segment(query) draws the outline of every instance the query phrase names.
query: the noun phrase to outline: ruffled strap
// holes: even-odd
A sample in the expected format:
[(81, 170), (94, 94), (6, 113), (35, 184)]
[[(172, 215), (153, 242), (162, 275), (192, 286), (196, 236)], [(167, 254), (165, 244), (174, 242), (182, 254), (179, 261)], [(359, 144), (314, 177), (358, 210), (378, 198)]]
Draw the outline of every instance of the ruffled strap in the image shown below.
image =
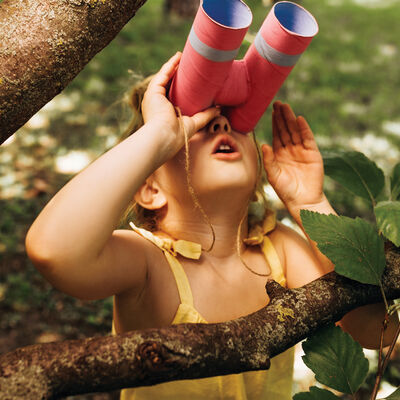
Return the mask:
[(175, 240), (168, 238), (161, 238), (156, 236), (151, 232), (144, 229), (138, 227), (132, 222), (128, 223), (134, 231), (155, 244), (156, 246), (174, 256), (174, 257), (179, 254), (187, 258), (194, 259), (199, 259), (201, 255), (201, 245), (197, 243), (184, 240)]
[(244, 243), (248, 245), (258, 245), (263, 243), (265, 235), (272, 231), (276, 226), (276, 213), (272, 210), (267, 209), (264, 218), (262, 222), (257, 224), (251, 228), (249, 233), (248, 238), (244, 239)]

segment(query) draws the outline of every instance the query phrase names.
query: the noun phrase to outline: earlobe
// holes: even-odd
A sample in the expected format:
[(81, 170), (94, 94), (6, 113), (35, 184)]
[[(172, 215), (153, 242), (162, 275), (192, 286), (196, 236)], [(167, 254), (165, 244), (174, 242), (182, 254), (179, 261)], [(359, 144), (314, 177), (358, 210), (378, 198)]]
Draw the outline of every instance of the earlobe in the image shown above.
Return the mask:
[(157, 183), (152, 178), (148, 178), (145, 183), (141, 186), (135, 195), (135, 201), (143, 207), (147, 209), (154, 210), (160, 209), (167, 204), (167, 199), (164, 193)]

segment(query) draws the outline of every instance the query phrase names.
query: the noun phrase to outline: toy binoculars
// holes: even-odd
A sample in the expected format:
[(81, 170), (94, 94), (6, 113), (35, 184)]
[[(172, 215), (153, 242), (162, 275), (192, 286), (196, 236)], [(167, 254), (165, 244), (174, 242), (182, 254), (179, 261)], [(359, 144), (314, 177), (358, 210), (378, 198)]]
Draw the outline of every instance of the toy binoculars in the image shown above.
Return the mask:
[(172, 103), (180, 108), (182, 114), (190, 116), (215, 104), (226, 106), (226, 114), (234, 130), (243, 133), (252, 131), (277, 92), (311, 41), (318, 31), (318, 25), (314, 17), (302, 7), (289, 1), (277, 2), (267, 16), (253, 43), (242, 60), (235, 60), (240, 46), (252, 20), (252, 12), (242, 0), (203, 0), (197, 13), (187, 40), (178, 69), (172, 81), (168, 96)]

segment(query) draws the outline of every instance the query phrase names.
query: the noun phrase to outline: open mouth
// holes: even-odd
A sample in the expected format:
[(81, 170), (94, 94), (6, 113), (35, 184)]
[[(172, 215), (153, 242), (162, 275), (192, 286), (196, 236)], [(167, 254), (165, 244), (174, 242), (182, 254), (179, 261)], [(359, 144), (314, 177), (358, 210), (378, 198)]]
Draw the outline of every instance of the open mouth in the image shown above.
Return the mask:
[(241, 155), (237, 146), (237, 145), (231, 136), (227, 134), (224, 134), (219, 137), (214, 145), (212, 153), (214, 155), (218, 158), (229, 159), (231, 160), (236, 159), (240, 159)]
[(213, 154), (217, 154), (219, 153), (226, 154), (238, 152), (238, 149), (236, 144), (232, 138), (228, 135), (222, 135), (217, 141), (213, 148)]
[(232, 147), (229, 146), (231, 145), (225, 144), (221, 144), (215, 152), (216, 153), (233, 153), (234, 151)]

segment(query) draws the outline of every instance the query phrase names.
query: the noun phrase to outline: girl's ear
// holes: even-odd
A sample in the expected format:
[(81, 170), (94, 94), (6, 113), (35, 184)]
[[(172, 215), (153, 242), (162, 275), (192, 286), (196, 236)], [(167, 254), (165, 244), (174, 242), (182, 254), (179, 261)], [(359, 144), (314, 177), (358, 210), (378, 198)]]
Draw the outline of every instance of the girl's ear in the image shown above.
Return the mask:
[(141, 186), (137, 192), (134, 197), (136, 202), (144, 208), (151, 210), (157, 210), (163, 208), (167, 203), (167, 198), (161, 188), (155, 180), (151, 177), (146, 179), (145, 183)]

